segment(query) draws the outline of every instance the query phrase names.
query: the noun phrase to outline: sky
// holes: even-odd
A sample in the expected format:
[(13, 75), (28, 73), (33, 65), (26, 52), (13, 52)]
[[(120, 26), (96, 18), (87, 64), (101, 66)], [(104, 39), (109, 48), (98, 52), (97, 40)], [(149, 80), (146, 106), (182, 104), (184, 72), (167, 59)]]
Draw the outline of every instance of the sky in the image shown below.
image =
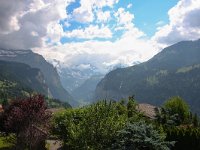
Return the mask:
[(196, 40), (200, 38), (200, 0), (25, 0), (0, 0), (0, 48), (7, 49), (30, 49), (44, 56), (48, 61), (59, 60), (63, 67), (74, 67), (82, 70), (90, 68), (94, 68), (99, 72), (105, 73), (111, 68), (118, 65), (123, 66), (130, 66), (138, 62), (142, 62), (151, 58), (165, 47), (184, 40)]

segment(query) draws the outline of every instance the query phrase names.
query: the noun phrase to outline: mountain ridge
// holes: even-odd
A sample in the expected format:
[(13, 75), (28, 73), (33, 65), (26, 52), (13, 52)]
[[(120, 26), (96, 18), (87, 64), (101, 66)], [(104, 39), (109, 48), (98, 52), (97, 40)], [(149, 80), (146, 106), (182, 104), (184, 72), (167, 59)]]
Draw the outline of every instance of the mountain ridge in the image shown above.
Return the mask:
[(70, 103), (72, 105), (76, 105), (76, 103), (73, 99), (71, 95), (62, 87), (59, 76), (57, 72), (56, 68), (54, 68), (52, 64), (48, 63), (41, 55), (35, 53), (30, 50), (10, 50), (0, 49), (0, 60), (18, 62), (26, 64), (32, 67), (32, 68), (36, 68), (40, 69), (44, 76), (46, 83), (49, 88), (51, 95), (52, 93), (53, 98), (59, 99), (62, 101), (66, 101)]
[[(172, 96), (178, 95), (184, 98), (192, 107), (193, 111), (199, 111), (196, 106), (200, 106), (200, 99), (197, 98), (200, 96), (197, 92), (200, 87), (200, 76), (198, 75), (200, 72), (200, 68), (196, 67), (200, 64), (200, 40), (195, 41), (183, 41), (168, 47), (163, 50), (148, 61), (137, 65), (125, 68), (117, 69), (107, 74), (98, 84), (95, 91), (95, 99), (111, 99), (118, 100), (123, 98), (127, 98), (128, 96), (135, 95), (136, 99), (140, 102), (146, 102), (154, 105), (158, 105), (162, 104), (165, 100)], [(184, 66), (187, 71), (181, 73), (180, 70), (184, 70)]]

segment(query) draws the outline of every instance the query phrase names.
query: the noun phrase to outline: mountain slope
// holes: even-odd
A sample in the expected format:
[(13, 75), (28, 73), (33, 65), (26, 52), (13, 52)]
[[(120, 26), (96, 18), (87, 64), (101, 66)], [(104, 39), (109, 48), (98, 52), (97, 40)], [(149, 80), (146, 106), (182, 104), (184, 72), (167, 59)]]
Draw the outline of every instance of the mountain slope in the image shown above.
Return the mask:
[(103, 77), (103, 75), (94, 75), (92, 76), (88, 79), (81, 85), (77, 88), (72, 91), (72, 95), (74, 98), (75, 99), (78, 101), (80, 101), (84, 103), (91, 103), (94, 97), (95, 91), (95, 89), (98, 83)]
[(147, 102), (156, 105), (160, 105), (167, 99), (172, 96), (178, 95), (184, 98), (191, 106), (193, 111), (199, 111), (200, 103), (200, 92), (198, 92), (200, 88), (200, 40), (196, 41), (188, 41), (180, 42), (164, 49), (158, 54), (148, 61), (141, 64), (126, 68), (121, 69), (117, 69), (107, 74), (103, 80), (98, 84), (95, 93), (95, 98), (98, 99), (118, 99), (125, 98), (131, 95), (135, 95), (136, 99), (140, 102)]
[(13, 62), (0, 61), (0, 88), (1, 86), (0, 92), (1, 94), (0, 95), (5, 95), (5, 93), (8, 98), (13, 98), (17, 97), (22, 96), (25, 94), (31, 93), (35, 91), (36, 92), (46, 95), (48, 95), (48, 88), (46, 84), (42, 73), (39, 69), (33, 68), (25, 64)]
[(55, 68), (45, 60), (42, 56), (32, 52), (33, 51), (27, 50), (5, 50), (1, 49), (0, 52), (0, 60), (11, 61), (19, 62), (27, 64), (32, 67), (35, 68), (39, 68), (43, 74), (47, 85), (49, 88), (50, 93), (52, 94), (53, 98), (60, 99), (60, 100), (69, 102), (71, 105), (75, 105), (75, 103), (70, 95), (62, 86), (57, 72)]
[(91, 65), (90, 66), (89, 68), (80, 68), (80, 66), (63, 67), (62, 65), (57, 65), (57, 68), (59, 71), (60, 78), (64, 88), (68, 91), (71, 92), (80, 86), (88, 79), (92, 76), (95, 75), (100, 74), (96, 71), (97, 69)]

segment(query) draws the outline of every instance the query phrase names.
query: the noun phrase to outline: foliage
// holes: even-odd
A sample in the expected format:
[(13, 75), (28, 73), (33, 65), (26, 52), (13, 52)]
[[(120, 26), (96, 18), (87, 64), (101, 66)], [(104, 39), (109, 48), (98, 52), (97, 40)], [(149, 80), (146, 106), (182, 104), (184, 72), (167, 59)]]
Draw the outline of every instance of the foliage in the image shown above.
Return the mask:
[(179, 97), (174, 97), (170, 98), (166, 103), (165, 101), (164, 108), (167, 108), (165, 109), (169, 110), (169, 112), (171, 115), (176, 114), (178, 114), (179, 118), (180, 116), (180, 121), (184, 121), (183, 122), (187, 120), (189, 116), (190, 113), (188, 104), (182, 99)]
[(48, 125), (48, 122), (50, 118), (50, 113), (46, 111), (46, 105), (44, 99), (45, 98), (40, 95), (36, 95), (34, 96), (26, 99), (13, 101), (13, 103), (6, 108), (1, 118), (1, 123), (3, 127), (3, 131), (7, 133), (15, 133), (16, 135), (17, 142), (16, 143), (16, 147), (20, 149), (27, 147), (30, 149), (34, 149), (39, 144), (45, 140), (47, 134), (43, 130), (43, 129), (47, 129)]
[(16, 138), (14, 134), (5, 135), (5, 134), (0, 133), (0, 149), (13, 149), (14, 145), (13, 144), (16, 140)]
[(134, 96), (130, 96), (127, 104), (128, 117), (130, 118), (134, 116), (134, 115), (138, 113), (136, 113), (137, 109), (136, 111), (137, 104), (135, 100), (134, 101)]
[(113, 145), (113, 149), (118, 150), (127, 150), (131, 149), (138, 150), (169, 150), (170, 148), (173, 144), (173, 142), (166, 142), (165, 139), (165, 135), (156, 130), (151, 124), (146, 124), (145, 122), (141, 121), (140, 122), (136, 122), (132, 124), (128, 122), (124, 129), (120, 130), (117, 135), (115, 143)]
[(116, 108), (116, 106), (113, 102), (107, 103), (106, 101), (104, 102), (100, 102), (91, 106), (89, 106), (84, 108), (72, 110), (68, 110), (61, 116), (57, 116), (59, 117), (54, 119), (57, 122), (59, 121), (61, 123), (56, 123), (58, 125), (56, 128), (56, 132), (61, 133), (62, 138), (64, 138), (65, 146), (71, 149), (102, 149), (103, 147), (107, 147), (107, 146), (112, 140), (113, 134), (115, 134), (117, 130), (121, 128), (123, 125), (125, 121), (124, 120), (124, 116), (122, 115), (117, 115), (118, 111), (113, 108)]
[(8, 143), (5, 143), (5, 138), (4, 137), (0, 137), (0, 149), (5, 148), (11, 147), (12, 145)]
[(160, 123), (168, 125), (176, 125), (176, 126), (181, 124), (188, 123), (191, 121), (190, 118), (190, 112), (188, 104), (182, 99), (179, 97), (172, 97), (164, 103), (163, 107), (160, 108), (160, 110), (157, 110), (157, 121)]
[(166, 109), (162, 107), (158, 109), (156, 109), (156, 121), (158, 124), (162, 124), (164, 126), (175, 126), (180, 125), (180, 122), (178, 114), (170, 114), (169, 110)]
[(176, 142), (172, 150), (179, 150), (186, 149), (199, 150), (200, 148), (200, 136), (199, 119), (196, 113), (194, 116), (189, 110), (189, 106), (179, 97), (174, 97), (167, 101), (164, 105), (164, 106), (157, 110), (157, 112), (156, 123), (163, 127), (164, 130), (167, 135), (167, 140)]
[(196, 113), (194, 113), (196, 114), (192, 116), (192, 123), (194, 127), (199, 127), (200, 123), (199, 125), (199, 119)]
[(200, 148), (200, 128), (196, 128), (191, 126), (182, 126), (178, 127), (174, 127), (166, 128), (165, 131), (167, 134), (167, 140), (171, 140), (176, 141), (176, 142), (172, 150), (190, 150), (188, 149), (195, 150), (199, 150)]
[(128, 114), (127, 107), (123, 103), (102, 101), (95, 104), (77, 109), (68, 109), (64, 112), (55, 115), (54, 120), (54, 126), (53, 133), (63, 140), (66, 147), (70, 149), (108, 149), (112, 144), (115, 136), (116, 138), (117, 131), (122, 130), (125, 125), (128, 119)]
[(54, 123), (53, 134), (55, 135), (64, 142), (65, 149), (87, 149), (91, 150), (96, 149), (125, 149), (132, 148), (139, 149), (162, 150), (168, 149), (173, 144), (169, 142), (165, 142), (165, 137), (164, 133), (157, 130), (150, 124), (145, 123), (141, 114), (137, 110), (137, 104), (134, 99), (134, 97), (130, 97), (128, 102), (126, 105), (124, 100), (117, 102), (110, 101), (110, 102), (105, 101), (101, 101), (91, 105), (84, 107), (76, 109), (68, 109), (64, 112), (60, 112), (54, 116), (53, 125)]

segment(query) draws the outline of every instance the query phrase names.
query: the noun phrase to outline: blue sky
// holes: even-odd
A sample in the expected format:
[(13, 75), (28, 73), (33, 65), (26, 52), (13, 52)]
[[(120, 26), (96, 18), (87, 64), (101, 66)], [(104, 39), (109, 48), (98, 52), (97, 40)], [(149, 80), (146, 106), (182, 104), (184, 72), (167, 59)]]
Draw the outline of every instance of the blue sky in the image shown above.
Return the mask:
[[(154, 1), (146, 0), (120, 0), (120, 1), (111, 7), (106, 6), (101, 9), (104, 11), (116, 12), (119, 8), (123, 8), (127, 11), (134, 15), (134, 23), (137, 28), (145, 33), (148, 38), (154, 35), (157, 30), (157, 27), (169, 23), (168, 12), (171, 8), (177, 4), (178, 0), (165, 0), (163, 3), (163, 0), (152, 0)], [(96, 23), (98, 22), (94, 21), (89, 23), (84, 23), (77, 21), (72, 17), (72, 18), (68, 20), (70, 25), (71, 26), (65, 27), (64, 25), (63, 30), (66, 31), (72, 31), (75, 29), (85, 28), (92, 24), (96, 25), (101, 25), (101, 22)], [(80, 0), (76, 0), (76, 1), (71, 3), (67, 8), (66, 10), (69, 14), (73, 16), (73, 12), (76, 8), (81, 7)], [(69, 42), (79, 42), (84, 41), (84, 39), (74, 38), (67, 38), (65, 37), (60, 40), (62, 44)], [(113, 37), (108, 40), (115, 40), (121, 36), (120, 32), (116, 32), (116, 33), (112, 30), (112, 31), (114, 35)], [(115, 25), (117, 21), (113, 19), (108, 21), (109, 27), (112, 29), (114, 23)], [(95, 39), (99, 40), (103, 40), (102, 38), (98, 39), (98, 38)], [(61, 21), (61, 24), (64, 24), (64, 21)]]
[(136, 26), (143, 31), (150, 37), (154, 35), (156, 31), (157, 26), (156, 24), (161, 21), (162, 21), (163, 24), (160, 25), (166, 24), (169, 23), (168, 13), (169, 9), (176, 5), (176, 2), (177, 4), (178, 0), (134, 0), (134, 3), (133, 0), (127, 0), (126, 3), (133, 1), (133, 5), (132, 9), (128, 10), (131, 12), (135, 15), (135, 19), (134, 21)]

